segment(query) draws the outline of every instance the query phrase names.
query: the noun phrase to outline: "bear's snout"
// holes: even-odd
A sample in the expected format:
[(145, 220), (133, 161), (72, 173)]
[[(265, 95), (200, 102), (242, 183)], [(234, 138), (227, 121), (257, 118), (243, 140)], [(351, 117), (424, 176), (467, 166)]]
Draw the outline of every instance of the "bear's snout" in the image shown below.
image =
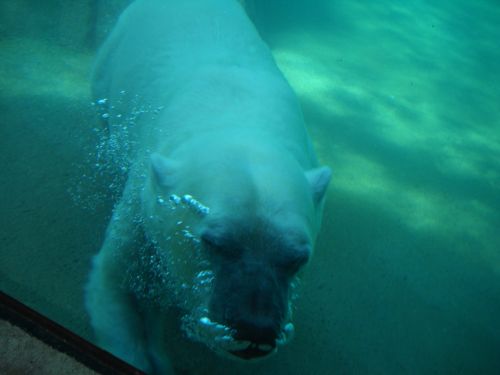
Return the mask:
[(259, 344), (267, 344), (273, 346), (275, 345), (275, 341), (278, 335), (278, 331), (277, 326), (271, 319), (257, 319), (250, 321), (246, 321), (244, 320), (236, 322), (232, 324), (237, 333), (235, 339), (244, 341), (248, 341)]
[(240, 260), (237, 267), (222, 267), (217, 274), (214, 291), (211, 302), (210, 310), (213, 319), (222, 323), (233, 331), (233, 338), (238, 349), (230, 348), (228, 352), (239, 358), (248, 360), (267, 356), (275, 351), (281, 334), (287, 313), (288, 299), (288, 286), (284, 278), (278, 278), (275, 273), (275, 268), (267, 266), (260, 262), (256, 263)]

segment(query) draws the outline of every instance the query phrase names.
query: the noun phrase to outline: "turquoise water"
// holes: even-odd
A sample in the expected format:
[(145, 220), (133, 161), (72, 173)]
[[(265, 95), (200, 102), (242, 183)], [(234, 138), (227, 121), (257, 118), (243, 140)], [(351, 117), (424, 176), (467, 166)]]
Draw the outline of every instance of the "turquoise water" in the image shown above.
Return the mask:
[[(209, 367), (225, 373), (346, 374), (500, 374), (500, 214), (500, 48), (500, 6), (495, 1), (385, 2), (255, 0), (251, 13), (280, 66), (299, 96), (308, 128), (322, 162), (331, 166), (334, 173), (327, 199), (323, 227), (313, 261), (305, 273), (295, 316), (296, 338), (270, 360), (251, 365), (225, 363), (224, 368)], [(83, 304), (83, 288), (91, 257), (100, 247), (112, 204), (106, 197), (106, 178), (96, 178), (89, 156), (96, 141), (94, 113), (90, 105), (88, 74), (96, 46), (108, 30), (122, 5), (118, 2), (92, 10), (91, 5), (50, 1), (40, 8), (32, 0), (0, 4), (0, 211), (0, 288), (86, 337), (92, 337)]]

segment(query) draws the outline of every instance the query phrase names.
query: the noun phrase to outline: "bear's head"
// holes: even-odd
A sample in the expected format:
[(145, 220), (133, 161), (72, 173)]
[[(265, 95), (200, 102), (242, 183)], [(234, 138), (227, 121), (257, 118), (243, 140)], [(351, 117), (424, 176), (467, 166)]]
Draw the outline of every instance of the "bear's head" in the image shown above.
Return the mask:
[[(150, 182), (143, 195), (145, 214), (151, 219), (147, 234), (168, 259), (168, 273), (178, 305), (186, 311), (183, 321), (183, 328), (192, 339), (203, 342), (216, 351), (230, 354), (234, 357), (249, 359), (264, 357), (289, 340), (293, 332), (291, 320), (291, 303), (298, 274), (310, 259), (319, 227), (324, 196), (331, 174), (328, 167), (318, 167), (305, 171), (294, 159), (275, 150), (265, 155), (243, 153), (239, 150), (226, 149), (175, 158), (155, 154), (151, 155), (151, 169)], [(271, 165), (263, 160), (274, 160)]]

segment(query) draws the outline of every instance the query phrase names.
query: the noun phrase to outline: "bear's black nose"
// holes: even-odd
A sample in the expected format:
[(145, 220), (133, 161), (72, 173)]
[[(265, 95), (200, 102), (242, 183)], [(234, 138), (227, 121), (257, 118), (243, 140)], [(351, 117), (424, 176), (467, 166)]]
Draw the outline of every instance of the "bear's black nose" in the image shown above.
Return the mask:
[(276, 347), (276, 341), (278, 334), (278, 330), (277, 325), (273, 323), (271, 319), (258, 319), (260, 320), (244, 321), (244, 320), (236, 322), (231, 325), (236, 332), (234, 336), (234, 339), (241, 342), (248, 342), (249, 344), (247, 348), (235, 351), (231, 351), (231, 353), (243, 359), (252, 359), (268, 355), (274, 351)]
[(257, 319), (258, 318), (250, 320), (240, 320), (230, 325), (236, 330), (235, 340), (249, 341), (258, 344), (264, 344), (274, 346), (278, 333), (277, 325), (269, 318), (263, 318)]

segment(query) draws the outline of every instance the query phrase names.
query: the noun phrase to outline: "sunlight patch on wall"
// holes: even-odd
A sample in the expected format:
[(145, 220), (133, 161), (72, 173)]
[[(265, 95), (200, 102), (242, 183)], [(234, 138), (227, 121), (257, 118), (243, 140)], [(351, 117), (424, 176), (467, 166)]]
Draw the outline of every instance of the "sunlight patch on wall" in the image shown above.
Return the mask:
[[(489, 239), (495, 229), (488, 218), (495, 215), (494, 208), (477, 199), (471, 198), (458, 201), (453, 197), (447, 195), (445, 191), (436, 191), (410, 183), (405, 182), (404, 178), (394, 179), (384, 166), (375, 162), (360, 154), (343, 149), (336, 157), (334, 186), (330, 200), (334, 198), (335, 191), (343, 191), (351, 195), (357, 196), (361, 202), (376, 206), (383, 212), (388, 212), (406, 226), (417, 232), (429, 232), (459, 238), (465, 236), (471, 236), (488, 247)], [(500, 258), (499, 254), (482, 254), (493, 264), (497, 264), (500, 272)]]
[(80, 100), (90, 98), (89, 78), (92, 56), (83, 52), (59, 47), (48, 42), (26, 38), (13, 38), (0, 41), (0, 86), (2, 94), (11, 97), (27, 98), (35, 96), (54, 97), (62, 99)]
[[(373, 87), (371, 75), (355, 77), (357, 68), (355, 58), (350, 58), (351, 72), (334, 47), (326, 49), (311, 35), (298, 35), (293, 36), (294, 48), (284, 45), (273, 52), (278, 64), (301, 99), (314, 104), (312, 111), (317, 110), (334, 119), (346, 119), (339, 123), (314, 123), (309, 125), (321, 134), (321, 139), (314, 140), (323, 161), (332, 166), (334, 173), (331, 192), (333, 200), (336, 189), (340, 190), (378, 207), (416, 232), (437, 234), (451, 238), (471, 237), (487, 249), (473, 256), (483, 257), (486, 263), (500, 272), (500, 255), (491, 249), (495, 210), (484, 197), (465, 194), (467, 187), (455, 186), (451, 195), (443, 184), (463, 181), (467, 184), (497, 184), (500, 179), (500, 141), (496, 135), (461, 118), (460, 108), (449, 114), (449, 121), (441, 116), (450, 103), (440, 101), (443, 91), (436, 93), (439, 71), (427, 76), (429, 71), (414, 66), (409, 74), (387, 70), (387, 80), (380, 80), (384, 85)], [(420, 166), (428, 162), (439, 180), (420, 181), (417, 186), (414, 179), (406, 177), (397, 162), (387, 167), (382, 160), (392, 154), (386, 149), (389, 145), (400, 152), (408, 151), (411, 158), (422, 154)], [(346, 138), (357, 135), (364, 136), (372, 140), (371, 146), (388, 151), (379, 159), (370, 158), (371, 154), (352, 148)], [(343, 144), (338, 144), (334, 134), (339, 134), (335, 126), (360, 127), (357, 131), (344, 135)], [(353, 117), (358, 121), (355, 125), (348, 122)], [(460, 251), (470, 251), (471, 247), (465, 246)], [(412, 165), (408, 164), (408, 174), (412, 173)], [(457, 195), (463, 190), (464, 197)], [(372, 62), (366, 61), (368, 68)]]
[(328, 111), (342, 112), (347, 110), (336, 101), (332, 92), (341, 88), (348, 91), (349, 94), (355, 97), (360, 97), (364, 95), (362, 90), (350, 85), (342, 80), (341, 75), (336, 75), (330, 70), (312, 57), (304, 53), (300, 53), (300, 50), (289, 49), (280, 49), (273, 50), (273, 55), (282, 71), (299, 96), (309, 99), (320, 105)]

